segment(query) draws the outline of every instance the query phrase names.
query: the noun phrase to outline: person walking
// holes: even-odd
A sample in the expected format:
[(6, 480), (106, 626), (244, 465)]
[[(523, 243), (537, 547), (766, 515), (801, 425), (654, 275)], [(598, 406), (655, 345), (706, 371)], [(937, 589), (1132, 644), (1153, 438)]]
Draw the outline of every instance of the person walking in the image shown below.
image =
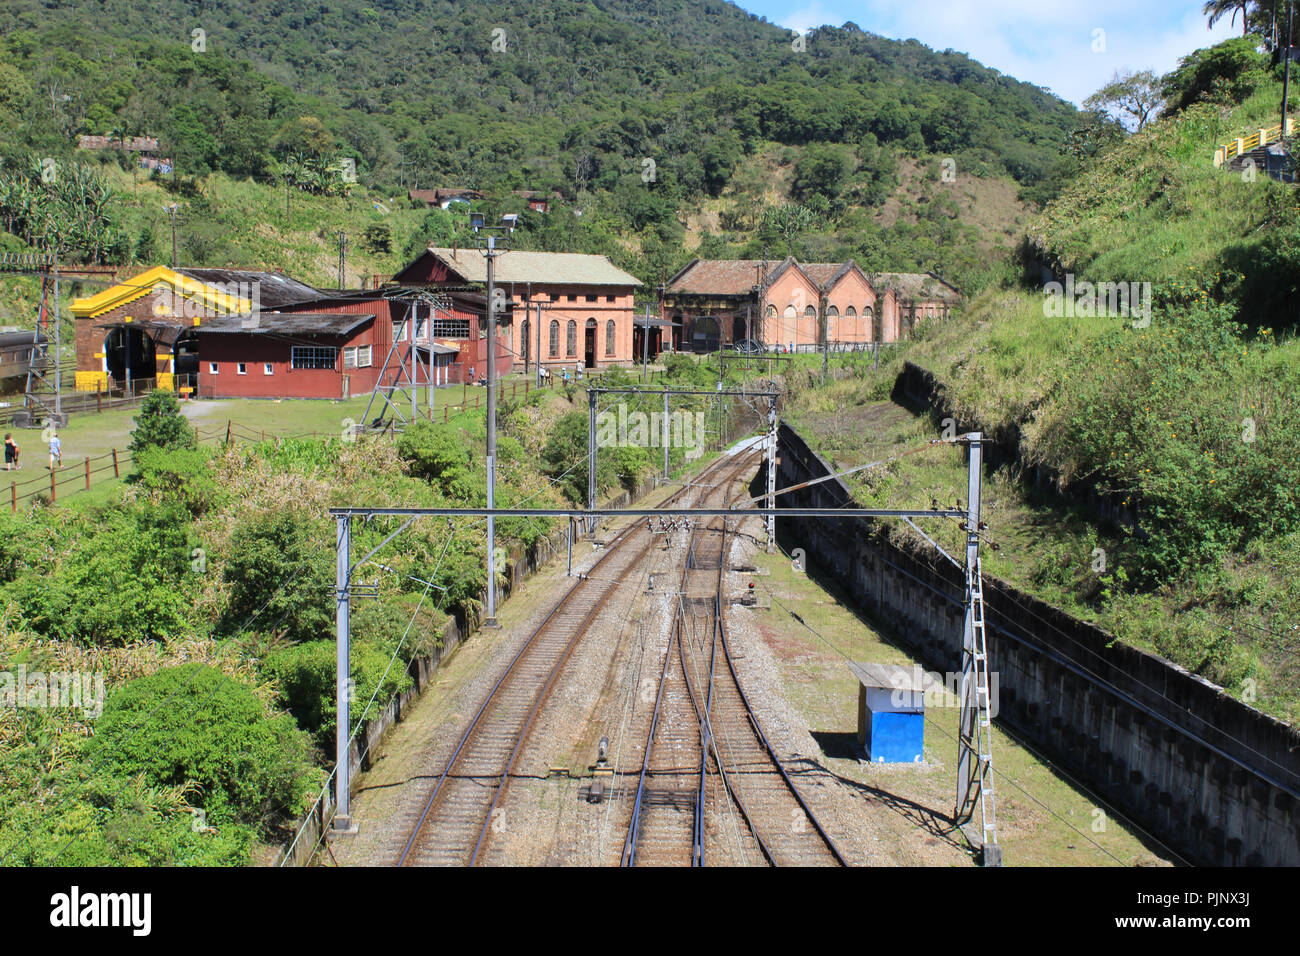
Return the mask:
[(49, 440), (49, 467), (52, 472), (57, 467), (61, 468), (62, 462), (61, 441), (55, 431), (51, 430), (51, 436)]
[(13, 439), (11, 433), (6, 433), (4, 437), (4, 446), (6, 471), (12, 470), (21, 467), (19, 463), (19, 449), (16, 443)]

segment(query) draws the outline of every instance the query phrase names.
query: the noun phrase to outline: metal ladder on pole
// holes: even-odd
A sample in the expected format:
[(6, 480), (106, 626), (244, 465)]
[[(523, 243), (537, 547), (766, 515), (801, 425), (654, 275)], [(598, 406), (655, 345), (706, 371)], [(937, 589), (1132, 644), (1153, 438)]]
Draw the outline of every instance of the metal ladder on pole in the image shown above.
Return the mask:
[(982, 844), (987, 845), (996, 844), (995, 796), (992, 769), (991, 736), (991, 710), (981, 561), (977, 557), (974, 576), (970, 586), (970, 598), (972, 613), (973, 643), (972, 656), (975, 702), (974, 738), (966, 742), (976, 754), (976, 764), (972, 768), (969, 814), (974, 815), (974, 797), (978, 797), (982, 829)]
[(57, 321), (57, 316), (51, 320), (47, 276), (41, 275), (41, 297), (29, 360), (27, 377), (24, 394), (24, 410), (30, 413), (32, 423), (48, 420), (54, 413), (54, 400), (55, 391), (52, 375), (59, 356), (50, 354), (50, 337), (46, 332), (51, 321)]
[(1001, 851), (997, 840), (991, 745), (991, 709), (985, 611), (980, 553), (980, 511), (983, 455), (981, 433), (973, 432), (963, 437), (969, 444), (968, 506), (966, 519), (962, 526), (966, 533), (965, 587), (966, 613), (963, 625), (959, 722), (957, 792), (954, 820), (959, 829), (971, 821), (978, 805), (981, 830), (978, 838), (969, 841), (979, 848), (983, 866), (1001, 866)]

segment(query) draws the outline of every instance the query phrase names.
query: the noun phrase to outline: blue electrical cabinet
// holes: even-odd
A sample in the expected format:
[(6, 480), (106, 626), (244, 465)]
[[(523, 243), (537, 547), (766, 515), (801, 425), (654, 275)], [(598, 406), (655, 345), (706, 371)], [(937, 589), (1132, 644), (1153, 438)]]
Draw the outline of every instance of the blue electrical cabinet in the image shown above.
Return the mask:
[(859, 682), (858, 742), (869, 761), (888, 763), (918, 763), (924, 760), (924, 678), (921, 668), (869, 663), (853, 663), (849, 665)]

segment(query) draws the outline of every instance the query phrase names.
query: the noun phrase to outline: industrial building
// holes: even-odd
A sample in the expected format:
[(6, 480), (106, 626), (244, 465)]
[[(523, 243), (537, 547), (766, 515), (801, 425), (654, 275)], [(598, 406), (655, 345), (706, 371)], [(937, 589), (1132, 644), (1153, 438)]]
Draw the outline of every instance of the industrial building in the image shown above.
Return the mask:
[(923, 318), (947, 318), (960, 297), (960, 290), (933, 274), (883, 273), (867, 274), (851, 260), (841, 263), (801, 263), (789, 256), (780, 262), (757, 260), (693, 260), (666, 283), (663, 299), (663, 319), (673, 326), (674, 347), (704, 352), (748, 339), (776, 348), (799, 351), (819, 349), (821, 320), (826, 320), (826, 338), (832, 349), (905, 339)]

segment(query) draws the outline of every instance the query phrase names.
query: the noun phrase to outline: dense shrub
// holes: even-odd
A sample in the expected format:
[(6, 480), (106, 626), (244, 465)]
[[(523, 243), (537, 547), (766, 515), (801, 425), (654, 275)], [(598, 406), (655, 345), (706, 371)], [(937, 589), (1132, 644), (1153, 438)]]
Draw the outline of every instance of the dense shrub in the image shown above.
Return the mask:
[(399, 456), (408, 463), (412, 475), (423, 478), (439, 486), (449, 497), (464, 501), (477, 500), (486, 495), (486, 479), (478, 476), (473, 466), (473, 455), (457, 429), (447, 424), (419, 421), (407, 428), (398, 439), (397, 448)]
[(1233, 102), (1241, 102), (1258, 86), (1267, 80), (1264, 57), (1256, 51), (1257, 39), (1249, 37), (1237, 37), (1205, 49), (1199, 49), (1181, 59), (1178, 68), (1163, 78), (1163, 91), (1170, 113), (1182, 110), (1201, 100), (1218, 97)]
[(1092, 480), (1127, 495), (1139, 507), (1138, 545), (1130, 575), (1140, 584), (1152, 585), (1199, 561), (1241, 547), (1257, 537), (1285, 533), (1300, 526), (1300, 502), (1293, 491), (1300, 483), (1300, 461), (1293, 451), (1300, 439), (1300, 375), (1272, 357), (1274, 349), (1267, 340), (1247, 349), (1240, 338), (1241, 328), (1229, 319), (1231, 306), (1200, 306), (1155, 321), (1149, 329), (1120, 328), (1076, 350), (1057, 395), (1041, 417), (1034, 454), (1064, 468), (1066, 476)]
[(89, 748), (90, 759), (116, 773), (143, 774), (148, 783), (170, 786), (192, 783), (196, 788), (194, 801), (212, 821), (234, 821), (261, 826), (276, 815), (295, 813), (312, 786), (307, 736), (296, 729), (289, 715), (269, 713), (250, 688), (203, 664), (190, 662), (135, 679), (110, 695)]
[(230, 586), (230, 600), (221, 625), (227, 633), (244, 629), (265, 633), (281, 633), (294, 642), (316, 640), (332, 632), (334, 617), (335, 558), (332, 537), (320, 517), (295, 508), (285, 507), (243, 516), (232, 531), (222, 573)]
[(214, 475), (209, 465), (211, 455), (208, 450), (201, 448), (172, 448), (150, 445), (139, 450), (134, 456), (135, 480), (147, 497), (155, 501), (179, 504), (190, 516), (199, 517), (211, 507), (216, 497), (217, 487)]
[(71, 522), (64, 528), (69, 537), (58, 557), (45, 556), (32, 565), (44, 572), (23, 574), (5, 587), (5, 594), (21, 608), (25, 624), (42, 635), (100, 645), (179, 636), (194, 628), (193, 589), (199, 584), (192, 568), (188, 515), (176, 504), (121, 505), (98, 512), (80, 523)]

